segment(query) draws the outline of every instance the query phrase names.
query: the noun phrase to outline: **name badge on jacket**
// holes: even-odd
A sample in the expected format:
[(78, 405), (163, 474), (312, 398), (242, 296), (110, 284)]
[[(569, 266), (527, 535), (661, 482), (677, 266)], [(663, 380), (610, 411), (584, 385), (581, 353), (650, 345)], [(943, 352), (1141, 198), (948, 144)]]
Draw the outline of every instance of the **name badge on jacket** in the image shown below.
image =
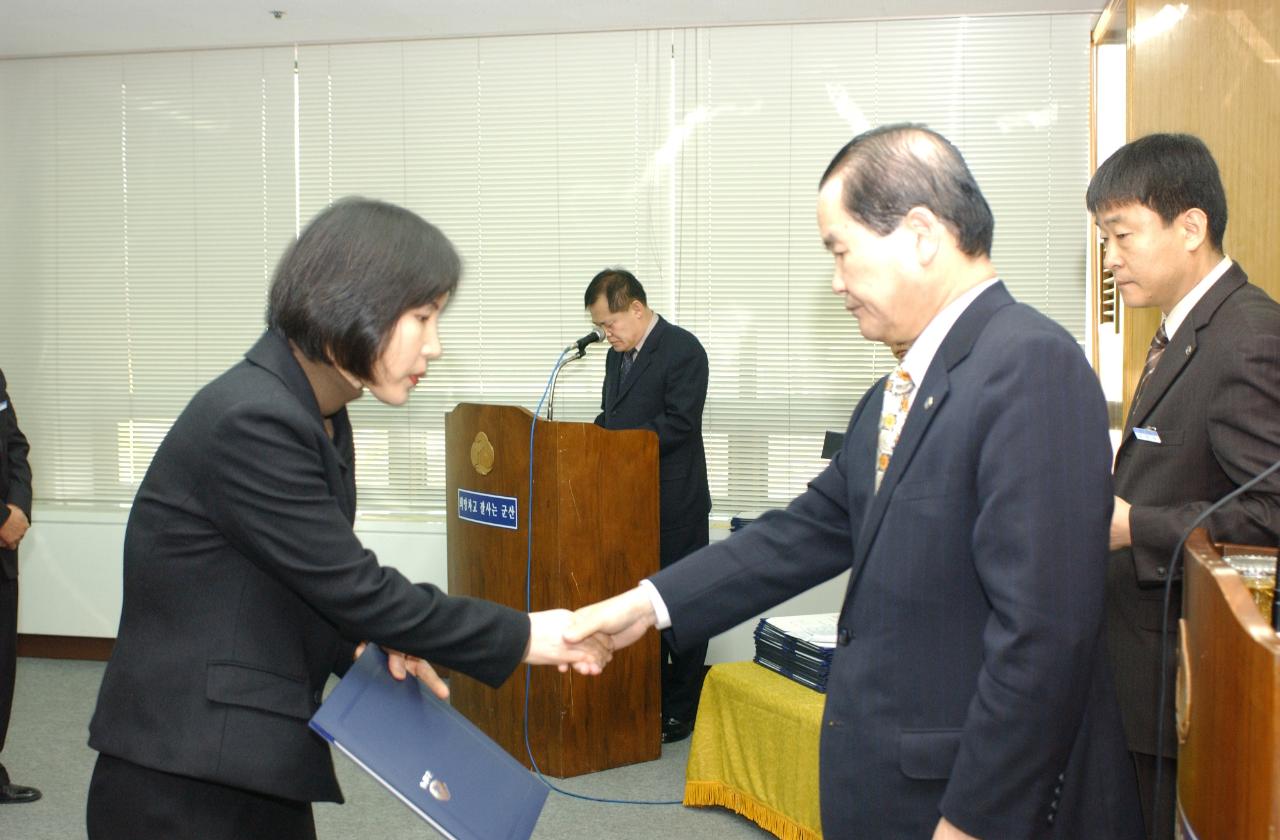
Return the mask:
[(1162, 442), (1159, 434), (1156, 428), (1152, 427), (1135, 427), (1132, 431), (1138, 440), (1149, 443), (1159, 444)]

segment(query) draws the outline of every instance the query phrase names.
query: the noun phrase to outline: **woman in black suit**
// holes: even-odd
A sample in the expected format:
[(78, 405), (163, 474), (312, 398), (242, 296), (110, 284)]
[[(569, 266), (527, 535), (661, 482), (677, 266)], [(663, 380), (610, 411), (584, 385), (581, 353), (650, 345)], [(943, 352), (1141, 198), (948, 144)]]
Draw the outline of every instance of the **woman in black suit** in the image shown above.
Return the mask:
[(89, 791), (87, 822), (90, 838), (314, 838), (311, 801), (342, 801), (327, 746), (307, 728), (329, 674), (345, 672), (361, 639), (393, 649), (393, 674), (413, 673), (443, 696), (446, 690), (425, 659), (497, 686), (523, 661), (597, 674), (610, 655), (602, 641), (572, 649), (560, 639), (568, 611), (526, 614), (482, 600), (448, 596), (430, 584), (413, 584), (362, 547), (352, 529), (356, 509), (352, 431), (345, 405), (367, 389), (385, 404), (402, 405), (441, 349), (436, 323), (460, 277), (460, 260), (444, 234), (408, 210), (372, 200), (346, 198), (318, 215), (283, 256), (270, 287), (266, 332), (239, 363), (198, 392), (165, 437), (136, 495), (125, 534), (122, 620), (90, 728), (90, 746), (100, 753)]

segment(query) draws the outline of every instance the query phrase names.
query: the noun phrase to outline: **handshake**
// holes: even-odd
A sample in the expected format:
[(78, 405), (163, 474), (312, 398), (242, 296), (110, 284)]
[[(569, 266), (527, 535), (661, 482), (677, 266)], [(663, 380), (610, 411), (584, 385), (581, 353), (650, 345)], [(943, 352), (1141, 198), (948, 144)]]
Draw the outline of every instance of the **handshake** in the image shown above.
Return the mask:
[[(573, 611), (561, 609), (530, 613), (530, 638), (522, 662), (533, 665), (555, 665), (561, 673), (572, 669), (582, 675), (599, 675), (611, 659), (614, 651), (630, 645), (656, 624), (656, 616), (648, 594), (638, 587), (611, 598)], [(398, 680), (412, 674), (442, 699), (448, 697), (448, 687), (425, 660), (387, 649), (389, 670)]]
[(524, 660), (527, 664), (556, 665), (562, 673), (571, 667), (580, 674), (591, 675), (599, 674), (610, 660), (614, 650), (626, 647), (642, 636), (647, 629), (655, 625), (656, 617), (650, 598), (643, 589), (637, 587), (612, 598), (572, 611), (560, 609), (530, 614), (531, 624), (530, 642)]

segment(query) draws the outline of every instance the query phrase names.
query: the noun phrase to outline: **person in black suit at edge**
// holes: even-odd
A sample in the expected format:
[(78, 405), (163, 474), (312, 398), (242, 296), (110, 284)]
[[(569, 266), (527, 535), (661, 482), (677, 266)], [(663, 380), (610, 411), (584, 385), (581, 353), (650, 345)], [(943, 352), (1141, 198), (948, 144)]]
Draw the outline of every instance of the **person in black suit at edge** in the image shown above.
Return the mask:
[[(30, 526), (32, 498), (32, 474), (28, 460), (29, 444), (19, 427), (4, 375), (0, 370), (0, 754), (4, 747), (11, 715), (16, 676), (18, 592), (18, 548)], [(0, 762), (0, 804), (33, 802), (41, 797), (40, 791), (32, 787), (13, 784), (4, 765)]]
[(626, 593), (579, 610), (569, 640), (604, 630), (623, 646), (656, 625), (676, 648), (695, 644), (845, 571), (850, 573), (827, 684), (819, 754), (822, 831), (827, 839), (1137, 840), (1142, 831), (1136, 787), (1102, 639), (1108, 525), (1113, 504), (1105, 402), (1097, 380), (1075, 339), (1057, 324), (1011, 297), (990, 261), (994, 222), (988, 204), (958, 150), (943, 136), (917, 125), (889, 125), (860, 134), (837, 153), (819, 182), (817, 213), (820, 236), (836, 262), (831, 284), (867, 339), (906, 348), (897, 369), (868, 390), (852, 413), (841, 451), (786, 509), (768, 512), (742, 530), (668, 567)]
[[(1103, 267), (1111, 272), (1126, 307), (1157, 307), (1163, 316), (1123, 428), (1114, 466), (1116, 499), (1111, 528), (1107, 597), (1107, 642), (1119, 693), (1127, 740), (1137, 769), (1144, 816), (1151, 821), (1153, 802), (1159, 816), (1154, 829), (1162, 839), (1173, 836), (1177, 744), (1173, 710), (1175, 668), (1168, 667), (1163, 742), (1157, 743), (1163, 592), (1172, 553), (1186, 529), (1202, 511), (1280, 458), (1280, 305), (1249, 281), (1243, 269), (1222, 251), (1228, 207), (1215, 160), (1201, 139), (1185, 134), (1151, 134), (1121, 147), (1098, 168), (1088, 188), (1086, 203), (1100, 230), (1105, 247)], [(1213, 513), (1204, 523), (1214, 541), (1274, 545), (1280, 529), (1280, 476), (1273, 476)], [(1168, 642), (1173, 663), (1182, 601), (1180, 572), (1173, 585)], [(1162, 764), (1159, 797), (1153, 791), (1157, 762)]]
[[(660, 501), (660, 566), (664, 568), (709, 543), (708, 517), (711, 507), (702, 429), (702, 417), (708, 389), (709, 369), (707, 354), (694, 334), (665, 320), (648, 306), (645, 290), (631, 272), (614, 268), (600, 271), (587, 286), (583, 301), (594, 324), (603, 330), (611, 348), (606, 357), (601, 407), (595, 423), (608, 429), (647, 429), (657, 433), (659, 445)], [(663, 640), (661, 646), (662, 742), (682, 741), (692, 732), (704, 674), (705, 642), (677, 652)]]
[(407, 209), (352, 197), (321, 211), (285, 253), (270, 285), (266, 331), (240, 362), (198, 392), (170, 429), (138, 489), (125, 534), (123, 602), (119, 631), (90, 726), (90, 746), (99, 752), (86, 805), (89, 838), (315, 838), (311, 801), (342, 801), (327, 744), (307, 728), (330, 673), (343, 674), (363, 640), (391, 650), (389, 669), (400, 679), (410, 672), (443, 697), (448, 691), (426, 658), (497, 686), (523, 661), (598, 674), (610, 652), (597, 638), (582, 646), (564, 645), (561, 629), (571, 614), (558, 609), (529, 615), (482, 600), (448, 596), (430, 584), (412, 584), (361, 546), (352, 528), (356, 511), (353, 432), (345, 405), (368, 390), (383, 403), (402, 406), (441, 348), (436, 324), (460, 276), (460, 260), (445, 235)]

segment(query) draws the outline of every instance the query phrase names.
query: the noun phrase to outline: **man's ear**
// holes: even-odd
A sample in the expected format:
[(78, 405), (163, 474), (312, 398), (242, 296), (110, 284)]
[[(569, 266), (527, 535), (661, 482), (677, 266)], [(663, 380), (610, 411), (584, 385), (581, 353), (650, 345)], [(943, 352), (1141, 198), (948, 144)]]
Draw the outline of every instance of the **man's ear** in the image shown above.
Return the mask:
[(1199, 208), (1193, 207), (1183, 212), (1175, 222), (1182, 233), (1187, 251), (1196, 251), (1209, 239), (1209, 222), (1206, 212)]
[(922, 266), (930, 264), (937, 255), (941, 244), (941, 237), (947, 233), (946, 228), (938, 217), (927, 207), (918, 206), (910, 209), (904, 217), (901, 225), (916, 236), (915, 249), (916, 258)]

